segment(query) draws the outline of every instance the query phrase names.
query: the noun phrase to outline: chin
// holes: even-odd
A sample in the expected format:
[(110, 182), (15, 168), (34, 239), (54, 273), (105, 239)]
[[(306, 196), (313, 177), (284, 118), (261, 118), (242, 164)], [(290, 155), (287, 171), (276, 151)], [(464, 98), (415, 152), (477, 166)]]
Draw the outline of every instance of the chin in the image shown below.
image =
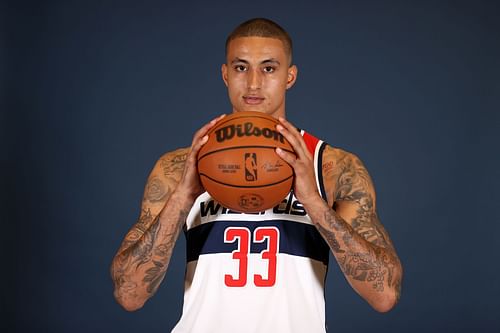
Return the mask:
[(261, 109), (261, 108), (253, 106), (247, 106), (245, 105), (244, 107), (236, 108), (233, 109), (234, 111), (235, 112), (250, 111), (263, 113), (267, 113), (266, 111)]

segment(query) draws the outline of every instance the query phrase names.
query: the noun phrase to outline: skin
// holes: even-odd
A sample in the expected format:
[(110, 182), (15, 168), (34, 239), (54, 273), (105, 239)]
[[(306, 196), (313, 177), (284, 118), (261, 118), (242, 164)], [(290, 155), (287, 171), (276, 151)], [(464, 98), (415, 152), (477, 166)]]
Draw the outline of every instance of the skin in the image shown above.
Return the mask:
[(277, 39), (257, 37), (246, 37), (233, 39), (229, 45), (227, 52), (227, 63), (222, 65), (221, 70), (223, 80), (228, 89), (229, 98), (233, 108), (233, 112), (246, 111), (256, 111), (265, 113), (276, 118), (285, 116), (285, 92), (294, 85), (297, 75), (297, 69), (295, 65), (289, 66), (289, 56), (286, 52), (281, 41)]
[[(288, 139), (295, 151), (295, 155), (277, 149), (276, 153), (293, 167), (295, 173), (294, 194), (303, 205), (317, 229), (328, 244), (345, 277), (354, 290), (376, 310), (382, 312), (389, 311), (399, 300), (402, 275), (402, 267), (388, 234), (380, 222), (376, 212), (376, 196), (372, 181), (362, 162), (353, 154), (328, 146), (324, 151), (322, 171), (328, 201), (324, 201), (318, 192), (314, 176), (313, 159), (296, 127), (285, 119), (285, 91), (294, 85), (297, 77), (297, 68), (288, 64), (289, 57), (280, 39), (253, 37), (239, 37), (229, 43), (226, 62), (221, 69), (223, 80), (227, 87), (229, 96), (234, 112), (251, 110), (265, 113), (278, 118), (280, 123), (276, 128)], [(153, 296), (165, 275), (176, 240), (196, 197), (204, 192), (197, 173), (196, 164), (197, 153), (208, 138), (206, 133), (225, 115), (221, 115), (202, 127), (195, 134), (190, 147), (167, 153), (160, 158), (153, 168), (146, 185), (139, 219), (127, 234), (112, 262), (111, 273), (114, 283), (114, 294), (117, 301), (127, 310), (132, 311), (141, 308), (148, 299)]]

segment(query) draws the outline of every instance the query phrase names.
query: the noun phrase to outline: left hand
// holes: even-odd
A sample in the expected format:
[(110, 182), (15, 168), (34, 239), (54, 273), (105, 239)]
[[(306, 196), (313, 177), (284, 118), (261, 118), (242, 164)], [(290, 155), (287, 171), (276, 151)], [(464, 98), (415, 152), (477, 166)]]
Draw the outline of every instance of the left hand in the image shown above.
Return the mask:
[(295, 152), (295, 154), (290, 153), (276, 147), (276, 153), (292, 167), (295, 173), (294, 188), (294, 193), (296, 197), (303, 205), (314, 200), (321, 199), (317, 186), (315, 178), (313, 158), (308, 149), (300, 132), (289, 122), (280, 116), (278, 119), (280, 123), (276, 127), (279, 132), (289, 141)]

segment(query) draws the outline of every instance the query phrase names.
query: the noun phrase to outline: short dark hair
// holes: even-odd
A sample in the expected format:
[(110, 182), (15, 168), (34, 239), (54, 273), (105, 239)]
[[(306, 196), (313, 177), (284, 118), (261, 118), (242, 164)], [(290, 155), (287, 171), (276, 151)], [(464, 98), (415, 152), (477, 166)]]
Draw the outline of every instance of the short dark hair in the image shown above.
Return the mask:
[(260, 37), (275, 38), (281, 40), (285, 47), (285, 51), (289, 58), (289, 65), (292, 65), (292, 41), (288, 33), (279, 25), (273, 21), (266, 18), (253, 18), (242, 23), (233, 30), (226, 40), (225, 49), (227, 54), (229, 43), (234, 39), (241, 37)]

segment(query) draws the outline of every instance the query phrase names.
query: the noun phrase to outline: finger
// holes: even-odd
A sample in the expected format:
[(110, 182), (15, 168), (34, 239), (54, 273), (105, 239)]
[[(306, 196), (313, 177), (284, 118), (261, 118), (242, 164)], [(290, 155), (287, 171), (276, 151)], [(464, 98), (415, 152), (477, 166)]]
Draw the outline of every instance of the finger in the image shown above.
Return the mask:
[(208, 135), (206, 135), (194, 142), (191, 148), (191, 151), (192, 155), (196, 156), (198, 152), (201, 148), (208, 140)]
[(298, 157), (302, 159), (306, 159), (310, 157), (307, 153), (307, 148), (305, 148), (303, 144), (302, 146), (301, 139), (303, 142), (303, 140), (299, 133), (300, 138), (297, 137), (291, 134), (292, 133), (281, 125), (279, 123), (276, 127), (279, 132), (287, 139), (294, 149)]
[(193, 137), (192, 145), (193, 147), (196, 141), (197, 141), (204, 136), (205, 136), (208, 131), (219, 121), (227, 115), (225, 114), (223, 114), (213, 119), (198, 130)]
[(295, 126), (283, 117), (278, 118), (281, 124), (293, 135), (297, 138), (301, 145), (303, 150), (308, 153), (309, 151), (302, 136)]
[(297, 158), (295, 155), (280, 148), (276, 148), (276, 153), (286, 162), (292, 166), (293, 169), (296, 164), (297, 162)]
[(196, 157), (198, 153), (198, 152), (204, 144), (208, 141), (208, 137), (207, 132), (219, 121), (227, 115), (223, 114), (213, 119), (208, 123), (206, 124), (195, 133), (190, 149), (188, 159), (193, 160), (195, 155)]

